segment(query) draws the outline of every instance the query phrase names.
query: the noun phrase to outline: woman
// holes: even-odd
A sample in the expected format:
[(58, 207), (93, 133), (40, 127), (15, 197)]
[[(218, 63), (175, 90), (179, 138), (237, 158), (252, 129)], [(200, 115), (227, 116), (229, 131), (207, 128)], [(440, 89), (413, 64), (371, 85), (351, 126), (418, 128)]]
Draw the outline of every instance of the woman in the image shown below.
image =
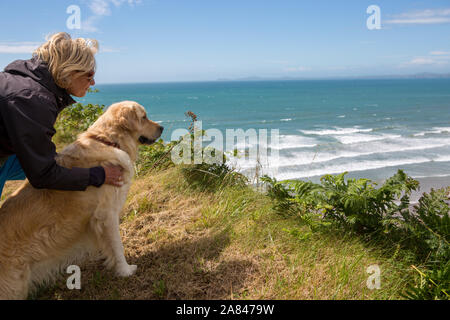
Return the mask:
[(94, 55), (98, 49), (97, 41), (80, 38), (72, 40), (69, 34), (62, 32), (54, 35), (34, 52), (31, 60), (17, 60), (8, 65), (0, 76), (0, 196), (6, 180), (19, 180), (27, 178), (33, 187), (62, 190), (82, 191), (91, 185), (99, 187), (104, 183), (118, 186), (122, 186), (122, 176), (120, 167), (114, 166), (109, 167), (75, 168), (70, 169), (59, 166), (55, 161), (56, 149), (51, 140), (55, 133), (54, 124), (60, 111), (75, 102), (70, 95), (83, 98), (90, 86), (95, 84), (94, 77), (96, 65)]

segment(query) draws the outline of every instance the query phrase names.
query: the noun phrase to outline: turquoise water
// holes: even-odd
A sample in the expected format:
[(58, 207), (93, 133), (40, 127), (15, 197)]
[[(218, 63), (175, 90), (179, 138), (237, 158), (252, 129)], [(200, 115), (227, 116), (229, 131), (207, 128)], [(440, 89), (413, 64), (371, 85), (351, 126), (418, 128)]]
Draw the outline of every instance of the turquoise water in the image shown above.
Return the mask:
[(189, 127), (189, 119), (183, 114), (187, 111), (193, 111), (202, 122), (203, 129), (216, 128), (222, 131), (225, 137), (225, 129), (280, 129), (279, 160), (270, 164), (278, 167), (275, 177), (282, 179), (300, 178), (315, 181), (323, 174), (350, 171), (349, 177), (365, 177), (379, 181), (390, 176), (400, 168), (413, 177), (435, 177), (450, 176), (450, 79), (409, 79), (405, 80), (328, 80), (304, 81), (220, 82), (98, 85), (99, 93), (91, 93), (78, 101), (108, 105), (121, 100), (135, 100), (146, 108), (151, 119), (159, 122), (166, 128), (162, 139), (170, 140), (172, 132), (176, 129)]

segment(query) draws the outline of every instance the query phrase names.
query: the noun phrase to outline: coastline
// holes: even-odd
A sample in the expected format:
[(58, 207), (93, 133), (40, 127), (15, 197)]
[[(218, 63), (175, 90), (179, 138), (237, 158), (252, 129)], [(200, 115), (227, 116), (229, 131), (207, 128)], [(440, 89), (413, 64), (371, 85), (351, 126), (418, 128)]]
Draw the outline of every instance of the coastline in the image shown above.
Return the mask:
[(411, 196), (410, 201), (412, 204), (416, 204), (424, 192), (425, 193), (429, 193), (433, 187), (434, 190), (444, 188), (450, 186), (450, 176), (445, 176), (443, 177), (431, 177), (417, 178), (413, 178), (418, 181), (419, 181), (420, 185), (420, 189), (419, 190), (412, 193)]

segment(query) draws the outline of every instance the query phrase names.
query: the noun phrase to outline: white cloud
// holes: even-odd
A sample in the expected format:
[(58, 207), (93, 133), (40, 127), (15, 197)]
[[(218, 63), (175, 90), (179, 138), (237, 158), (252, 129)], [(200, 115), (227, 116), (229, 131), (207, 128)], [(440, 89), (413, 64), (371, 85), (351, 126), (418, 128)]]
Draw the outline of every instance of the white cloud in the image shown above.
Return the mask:
[(426, 18), (422, 19), (398, 19), (386, 20), (385, 23), (392, 24), (439, 24), (450, 23), (450, 18)]
[(142, 0), (88, 0), (87, 5), (90, 9), (93, 15), (88, 17), (86, 20), (82, 21), (81, 26), (81, 30), (85, 32), (99, 32), (99, 29), (94, 25), (99, 21), (101, 17), (110, 16), (112, 13), (111, 7), (113, 6), (119, 8), (123, 3), (127, 3), (129, 6), (133, 6), (142, 3)]
[(100, 20), (100, 16), (91, 16), (81, 22), (81, 31), (88, 33), (95, 32), (99, 32), (99, 29), (94, 25)]
[(450, 52), (442, 51), (434, 51), (430, 52), (430, 55), (437, 56), (443, 56), (450, 55)]
[(435, 64), (436, 62), (435, 60), (428, 58), (413, 58), (409, 63), (409, 64), (414, 65), (428, 65)]
[(110, 15), (111, 13), (111, 11), (109, 7), (109, 1), (105, 0), (94, 0), (90, 2), (88, 6), (95, 15), (100, 16)]
[(385, 20), (384, 23), (389, 24), (435, 24), (450, 23), (450, 8), (445, 8), (443, 9), (427, 9), (419, 11), (406, 12), (401, 14), (393, 15), (393, 19)]
[(111, 0), (112, 3), (117, 7), (121, 5), (122, 3), (126, 2), (129, 4), (127, 5), (133, 6), (133, 5), (142, 3), (142, 0)]
[(15, 54), (26, 53), (30, 53), (30, 54), (37, 48), (41, 45), (41, 43), (31, 42), (15, 42), (11, 43), (0, 43), (0, 53), (10, 53)]
[(445, 8), (443, 9), (427, 9), (419, 11), (415, 11), (404, 13), (397, 15), (398, 17), (405, 18), (413, 18), (411, 19), (418, 18), (432, 18), (438, 16), (450, 16), (450, 8)]
[(401, 64), (399, 67), (404, 68), (402, 67), (423, 66), (440, 66), (449, 64), (450, 60), (450, 52), (439, 50), (441, 51), (433, 51), (429, 52), (429, 54), (425, 56), (417, 56), (406, 62)]
[[(39, 47), (43, 43), (37, 42), (9, 42), (11, 43), (0, 42), (0, 54), (30, 54)], [(100, 50), (99, 53), (116, 53), (121, 51), (121, 49), (109, 47), (100, 46)]]
[(448, 61), (436, 58), (426, 57), (415, 57), (409, 61), (400, 65), (400, 67), (422, 66), (435, 66), (444, 65), (448, 64)]
[(113, 4), (116, 8), (120, 7), (123, 3), (127, 2), (129, 6), (134, 6), (134, 5), (142, 3), (142, 1), (140, 0), (90, 0), (88, 4), (89, 7), (94, 14), (100, 16), (106, 16), (111, 14), (110, 4)]

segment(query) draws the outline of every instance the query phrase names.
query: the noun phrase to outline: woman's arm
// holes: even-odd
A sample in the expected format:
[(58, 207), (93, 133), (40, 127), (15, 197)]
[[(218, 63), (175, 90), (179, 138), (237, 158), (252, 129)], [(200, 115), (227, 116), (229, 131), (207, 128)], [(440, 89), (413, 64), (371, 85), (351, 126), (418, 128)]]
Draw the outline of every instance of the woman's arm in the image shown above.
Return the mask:
[[(57, 164), (55, 159), (56, 153), (56, 148), (51, 140), (55, 132), (53, 125), (56, 119), (57, 113), (56, 104), (45, 96), (34, 93), (29, 90), (24, 90), (2, 102), (2, 108), (0, 108), (0, 114), (12, 145), (22, 167), (29, 181), (36, 188), (43, 188), (63, 190), (81, 191), (86, 189), (91, 181), (90, 169), (86, 168), (74, 168), (70, 169), (62, 167)], [(97, 179), (96, 184), (102, 182)]]

